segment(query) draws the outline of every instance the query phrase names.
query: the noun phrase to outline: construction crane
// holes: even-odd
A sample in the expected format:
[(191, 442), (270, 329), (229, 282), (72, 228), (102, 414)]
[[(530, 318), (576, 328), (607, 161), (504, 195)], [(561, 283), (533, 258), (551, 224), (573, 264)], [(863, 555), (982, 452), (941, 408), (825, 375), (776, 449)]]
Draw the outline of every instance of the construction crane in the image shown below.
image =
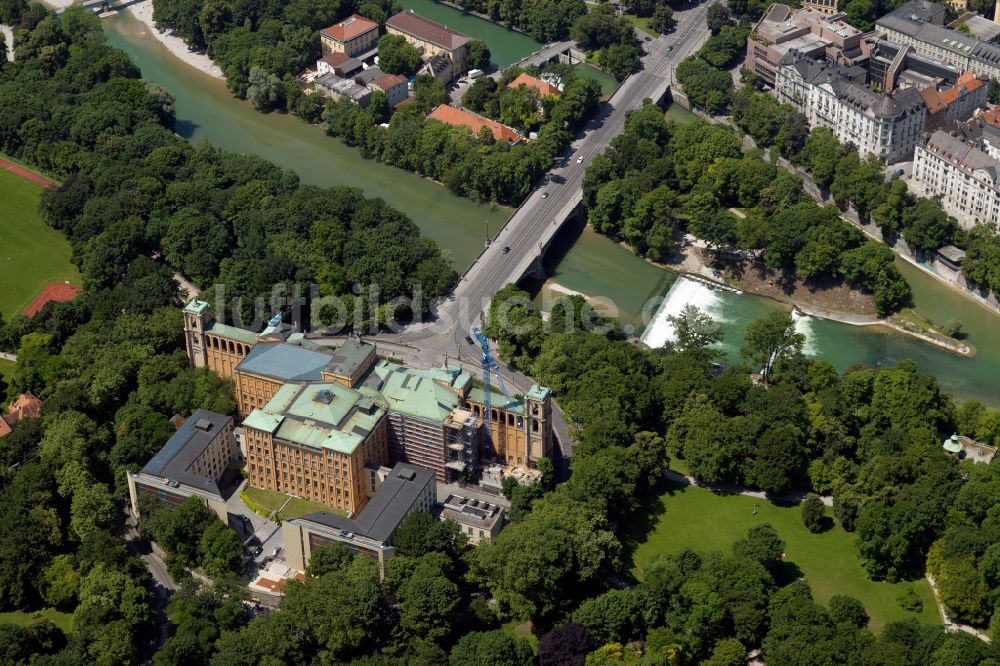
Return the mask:
[[(500, 372), (500, 367), (490, 352), (488, 340), (478, 327), (473, 327), (471, 331), (481, 347), (483, 354), (481, 362), (483, 370), (483, 389), (484, 393), (483, 406), (483, 417), (485, 424), (487, 437), (491, 435), (491, 374), (495, 374), (500, 387), (507, 401), (503, 407), (505, 408), (514, 402), (509, 393)], [(521, 416), (517, 416), (518, 427), (523, 427), (523, 420)]]

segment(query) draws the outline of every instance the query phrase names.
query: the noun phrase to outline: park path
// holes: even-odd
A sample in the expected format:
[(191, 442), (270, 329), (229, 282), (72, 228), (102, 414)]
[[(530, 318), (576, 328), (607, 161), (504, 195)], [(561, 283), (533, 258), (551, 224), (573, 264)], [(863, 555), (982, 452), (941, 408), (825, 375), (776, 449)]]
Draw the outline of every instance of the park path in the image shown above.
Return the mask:
[(12, 362), (16, 363), (18, 359), (17, 360), (17, 355), (12, 353), (0, 352), (0, 360)]
[(926, 574), (926, 578), (931, 588), (945, 629), (950, 632), (962, 631), (975, 636), (981, 640), (988, 643), (991, 642), (990, 637), (984, 632), (972, 626), (957, 621), (951, 616), (943, 603), (940, 599), (934, 578), (930, 574)]
[(0, 167), (46, 188), (55, 187), (56, 183), (47, 179), (42, 176), (31, 171), (25, 168), (0, 159)]
[[(801, 503), (808, 493), (804, 491), (798, 491), (780, 496), (771, 496), (762, 491), (739, 485), (715, 484), (700, 481), (689, 475), (684, 475), (672, 470), (665, 470), (663, 474), (666, 479), (673, 482), (705, 489), (724, 494), (740, 495), (775, 502)], [(833, 506), (833, 500), (831, 496), (820, 496), (825, 506)]]

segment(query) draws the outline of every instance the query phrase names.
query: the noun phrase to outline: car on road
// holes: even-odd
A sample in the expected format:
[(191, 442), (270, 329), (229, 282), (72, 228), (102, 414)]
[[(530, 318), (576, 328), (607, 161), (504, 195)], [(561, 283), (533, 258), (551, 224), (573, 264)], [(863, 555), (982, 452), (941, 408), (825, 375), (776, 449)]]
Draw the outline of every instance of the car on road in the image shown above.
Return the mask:
[(543, 192), (541, 196), (542, 196), (543, 199), (547, 198), (549, 196), (548, 192)]
[(670, 52), (674, 49), (673, 45), (668, 45), (667, 47), (667, 51)]
[(501, 251), (502, 251), (502, 254), (506, 254), (510, 252), (510, 247), (508, 246), (504, 246)]
[(471, 337), (467, 335), (466, 337), (465, 335), (465, 341), (470, 345), (474, 345), (474, 342)]
[(901, 176), (905, 175), (905, 169), (901, 168), (900, 168), (896, 170), (896, 174), (897, 176)]
[(577, 158), (576, 162), (579, 164), (583, 162), (583, 157), (582, 155)]

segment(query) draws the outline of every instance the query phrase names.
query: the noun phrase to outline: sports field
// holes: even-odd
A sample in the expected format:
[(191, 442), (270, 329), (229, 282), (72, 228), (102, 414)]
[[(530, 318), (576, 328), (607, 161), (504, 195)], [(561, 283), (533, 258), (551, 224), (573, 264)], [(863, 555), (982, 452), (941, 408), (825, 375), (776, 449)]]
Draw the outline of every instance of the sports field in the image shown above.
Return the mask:
[(5, 169), (0, 169), (0, 314), (9, 319), (26, 309), (47, 284), (69, 282), (79, 285), (80, 277), (75, 267), (70, 263), (71, 249), (69, 243), (62, 234), (46, 225), (39, 216), (38, 207), (42, 186)]
[[(659, 500), (622, 527), (628, 556), (632, 557), (632, 573), (641, 580), (643, 571), (657, 553), (673, 552), (685, 547), (701, 552), (720, 550), (730, 554), (733, 542), (745, 537), (748, 528), (759, 523), (770, 522), (786, 543), (785, 569), (778, 584), (786, 584), (801, 576), (808, 582), (817, 601), (826, 604), (832, 595), (840, 594), (852, 596), (863, 602), (871, 618), (870, 628), (878, 632), (887, 622), (910, 618), (929, 624), (939, 624), (940, 620), (930, 587), (925, 579), (899, 584), (870, 581), (855, 549), (855, 536), (835, 526), (820, 534), (809, 533), (802, 524), (799, 506), (782, 506), (750, 497), (717, 494), (705, 489), (670, 483)], [(923, 610), (920, 614), (904, 611), (895, 599), (906, 586), (912, 587), (923, 601)]]

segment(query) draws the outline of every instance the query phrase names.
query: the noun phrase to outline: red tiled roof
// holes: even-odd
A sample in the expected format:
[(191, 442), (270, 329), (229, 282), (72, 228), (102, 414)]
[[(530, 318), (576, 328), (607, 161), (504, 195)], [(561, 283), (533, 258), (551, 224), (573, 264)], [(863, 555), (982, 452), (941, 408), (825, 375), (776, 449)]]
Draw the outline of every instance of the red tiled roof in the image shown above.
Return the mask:
[(41, 408), (42, 404), (40, 399), (29, 393), (19, 395), (17, 399), (8, 406), (8, 421), (12, 416), (14, 420), (20, 420), (26, 418), (39, 418), (41, 415)]
[(455, 31), (442, 24), (430, 20), (410, 10), (405, 10), (389, 18), (386, 22), (386, 26), (408, 34), (416, 38), (436, 45), (451, 52), (469, 42), (469, 37)]
[(523, 85), (538, 91), (541, 96), (557, 96), (560, 94), (558, 88), (538, 78), (522, 72), (520, 75), (508, 84), (509, 88), (516, 88)]
[(987, 123), (996, 127), (1000, 127), (1000, 107), (979, 111), (976, 116), (979, 119)]
[(447, 105), (439, 105), (428, 115), (428, 119), (436, 120), (454, 126), (467, 126), (476, 136), (483, 126), (489, 127), (496, 139), (514, 143), (520, 141), (520, 136), (511, 128), (497, 122), (469, 112)]
[(335, 68), (350, 59), (350, 56), (342, 52), (334, 52), (320, 59), (321, 61), (327, 63), (331, 68)]
[(928, 108), (929, 113), (937, 112), (959, 99), (963, 92), (971, 92), (981, 88), (984, 84), (973, 72), (965, 71), (959, 77), (955, 85), (947, 90), (940, 92), (932, 88), (926, 88), (920, 91)]
[(372, 84), (383, 91), (387, 91), (401, 84), (406, 84), (407, 78), (401, 75), (385, 74), (372, 82)]
[(4, 437), (13, 431), (4, 418), (0, 418), (0, 438)]
[(378, 24), (357, 14), (352, 14), (351, 16), (334, 25), (328, 27), (321, 30), (321, 34), (329, 37), (340, 43), (344, 43), (370, 31), (378, 28)]

